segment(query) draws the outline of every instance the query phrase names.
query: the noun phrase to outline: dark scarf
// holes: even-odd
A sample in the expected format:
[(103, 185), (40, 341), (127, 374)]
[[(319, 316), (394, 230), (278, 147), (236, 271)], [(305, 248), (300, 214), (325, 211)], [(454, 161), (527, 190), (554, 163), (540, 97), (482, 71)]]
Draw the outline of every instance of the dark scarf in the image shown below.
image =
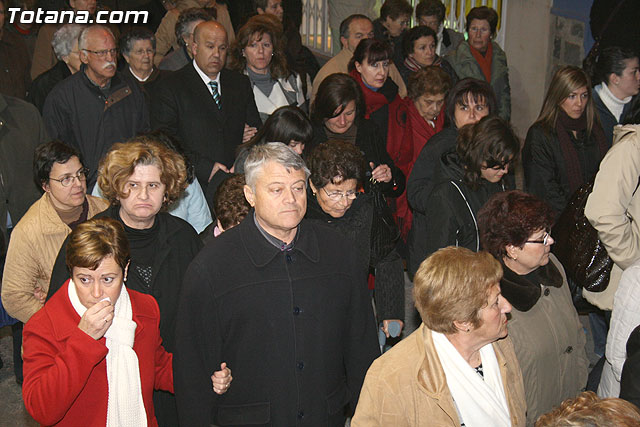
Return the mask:
[(589, 139), (593, 137), (598, 146), (600, 154), (599, 161), (603, 158), (607, 151), (607, 141), (600, 125), (595, 122), (590, 135), (586, 133), (587, 127), (586, 109), (578, 119), (574, 119), (568, 116), (561, 107), (559, 109), (558, 118), (556, 122), (556, 131), (563, 157), (571, 194), (572, 194), (587, 180), (591, 178), (583, 176), (583, 172), (580, 163), (575, 145), (572, 139), (571, 131), (576, 131), (577, 135), (583, 134), (585, 143), (589, 143)]
[(71, 230), (75, 230), (76, 227), (80, 224), (88, 220), (88, 215), (89, 205), (86, 196), (82, 206), (82, 210), (79, 218), (78, 219), (67, 224)]
[(157, 242), (159, 233), (159, 219), (157, 215), (151, 228), (145, 229), (135, 229), (128, 226), (122, 220), (118, 208), (117, 215), (117, 219), (123, 224), (130, 246), (131, 259), (130, 274), (135, 274), (148, 288), (151, 284), (155, 273), (153, 267), (158, 246)]
[(545, 265), (539, 267), (531, 273), (524, 275), (520, 275), (514, 272), (502, 263), (504, 275), (501, 281), (501, 294), (508, 300), (511, 305), (519, 311), (524, 312), (529, 311), (537, 302), (541, 295), (541, 284), (545, 286), (560, 288), (564, 282), (561, 274), (551, 260)]
[(325, 126), (324, 127), (324, 131), (327, 139), (335, 139), (344, 141), (354, 145), (356, 145), (357, 135), (357, 125), (355, 121), (354, 121), (353, 125), (345, 132), (341, 134), (335, 133)]

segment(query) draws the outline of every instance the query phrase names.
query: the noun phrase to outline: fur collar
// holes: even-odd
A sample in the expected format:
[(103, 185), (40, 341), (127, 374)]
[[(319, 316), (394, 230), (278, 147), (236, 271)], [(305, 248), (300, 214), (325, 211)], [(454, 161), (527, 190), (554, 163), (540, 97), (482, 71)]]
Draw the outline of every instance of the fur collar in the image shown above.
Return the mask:
[(563, 285), (563, 279), (561, 274), (551, 260), (547, 264), (538, 268), (532, 272), (526, 275), (519, 275), (511, 270), (503, 264), (504, 275), (501, 281), (501, 290), (502, 294), (518, 311), (525, 312), (531, 309), (537, 302), (541, 295), (541, 285), (559, 288)]

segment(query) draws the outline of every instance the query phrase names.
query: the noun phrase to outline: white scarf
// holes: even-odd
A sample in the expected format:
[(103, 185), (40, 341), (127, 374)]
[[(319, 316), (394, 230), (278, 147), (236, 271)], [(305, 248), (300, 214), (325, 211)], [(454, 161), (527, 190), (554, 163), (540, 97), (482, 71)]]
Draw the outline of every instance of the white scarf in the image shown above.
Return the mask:
[(490, 426), (494, 427), (511, 426), (510, 415), (497, 359), (492, 344), (488, 344), (480, 349), (484, 379), (466, 362), (446, 336), (440, 333), (431, 331), (434, 345), (438, 355), (446, 377), (447, 384), (462, 420), (467, 427), (477, 426), (482, 427)]
[(443, 40), (444, 24), (440, 24), (437, 34), (437, 39), (436, 54), (440, 56), (442, 48)]
[[(116, 303), (113, 322), (105, 334), (106, 346), (109, 350), (106, 357), (108, 389), (107, 427), (130, 427), (147, 426), (147, 418), (141, 391), (141, 385), (138, 359), (133, 347), (136, 325), (132, 318), (132, 308), (130, 299), (124, 283)], [(83, 306), (78, 297), (74, 283), (71, 279), (68, 286), (68, 294), (72, 305), (81, 318), (88, 309)]]

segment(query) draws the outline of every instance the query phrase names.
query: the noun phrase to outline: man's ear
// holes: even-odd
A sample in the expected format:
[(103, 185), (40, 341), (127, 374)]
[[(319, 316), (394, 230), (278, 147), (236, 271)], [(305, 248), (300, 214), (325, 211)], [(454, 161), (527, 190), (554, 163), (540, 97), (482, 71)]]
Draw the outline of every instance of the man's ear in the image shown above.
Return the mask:
[(253, 191), (250, 186), (246, 185), (244, 185), (243, 189), (245, 197), (248, 203), (253, 207), (255, 207), (255, 196)]

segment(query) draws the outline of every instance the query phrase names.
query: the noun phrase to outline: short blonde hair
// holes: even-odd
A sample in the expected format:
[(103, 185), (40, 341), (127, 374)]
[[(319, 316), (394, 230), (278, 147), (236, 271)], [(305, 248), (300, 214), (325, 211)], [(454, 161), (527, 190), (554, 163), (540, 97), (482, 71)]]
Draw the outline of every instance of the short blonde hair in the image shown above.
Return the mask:
[(493, 256), (486, 252), (480, 252), (476, 253), (463, 247), (448, 247), (438, 250), (422, 262), (414, 278), (414, 296), (416, 308), (420, 314), (423, 322), (429, 329), (440, 333), (451, 334), (458, 332), (454, 322), (470, 322), (474, 327), (478, 327), (482, 324), (478, 313), (486, 304), (492, 287), (499, 284), (503, 274), (501, 265)]
[(165, 146), (162, 142), (150, 136), (138, 136), (125, 143), (115, 143), (111, 149), (100, 161), (98, 183), (101, 193), (113, 204), (118, 204), (118, 199), (125, 199), (130, 195), (124, 192), (124, 186), (127, 179), (134, 173), (136, 166), (141, 165), (153, 165), (159, 168), (161, 182), (166, 186), (164, 207), (168, 206), (179, 198), (187, 186), (187, 176), (185, 162), (181, 155)]
[(540, 416), (534, 425), (538, 427), (592, 427), (605, 426), (630, 427), (640, 425), (640, 411), (635, 405), (620, 398), (609, 398), (601, 399), (594, 392), (586, 391), (574, 398), (567, 399), (549, 413)]
[(94, 270), (98, 268), (103, 259), (112, 256), (117, 264), (124, 270), (129, 260), (130, 252), (129, 243), (122, 224), (112, 218), (94, 218), (78, 225), (70, 235), (66, 248), (66, 265), (72, 274), (74, 266)]

